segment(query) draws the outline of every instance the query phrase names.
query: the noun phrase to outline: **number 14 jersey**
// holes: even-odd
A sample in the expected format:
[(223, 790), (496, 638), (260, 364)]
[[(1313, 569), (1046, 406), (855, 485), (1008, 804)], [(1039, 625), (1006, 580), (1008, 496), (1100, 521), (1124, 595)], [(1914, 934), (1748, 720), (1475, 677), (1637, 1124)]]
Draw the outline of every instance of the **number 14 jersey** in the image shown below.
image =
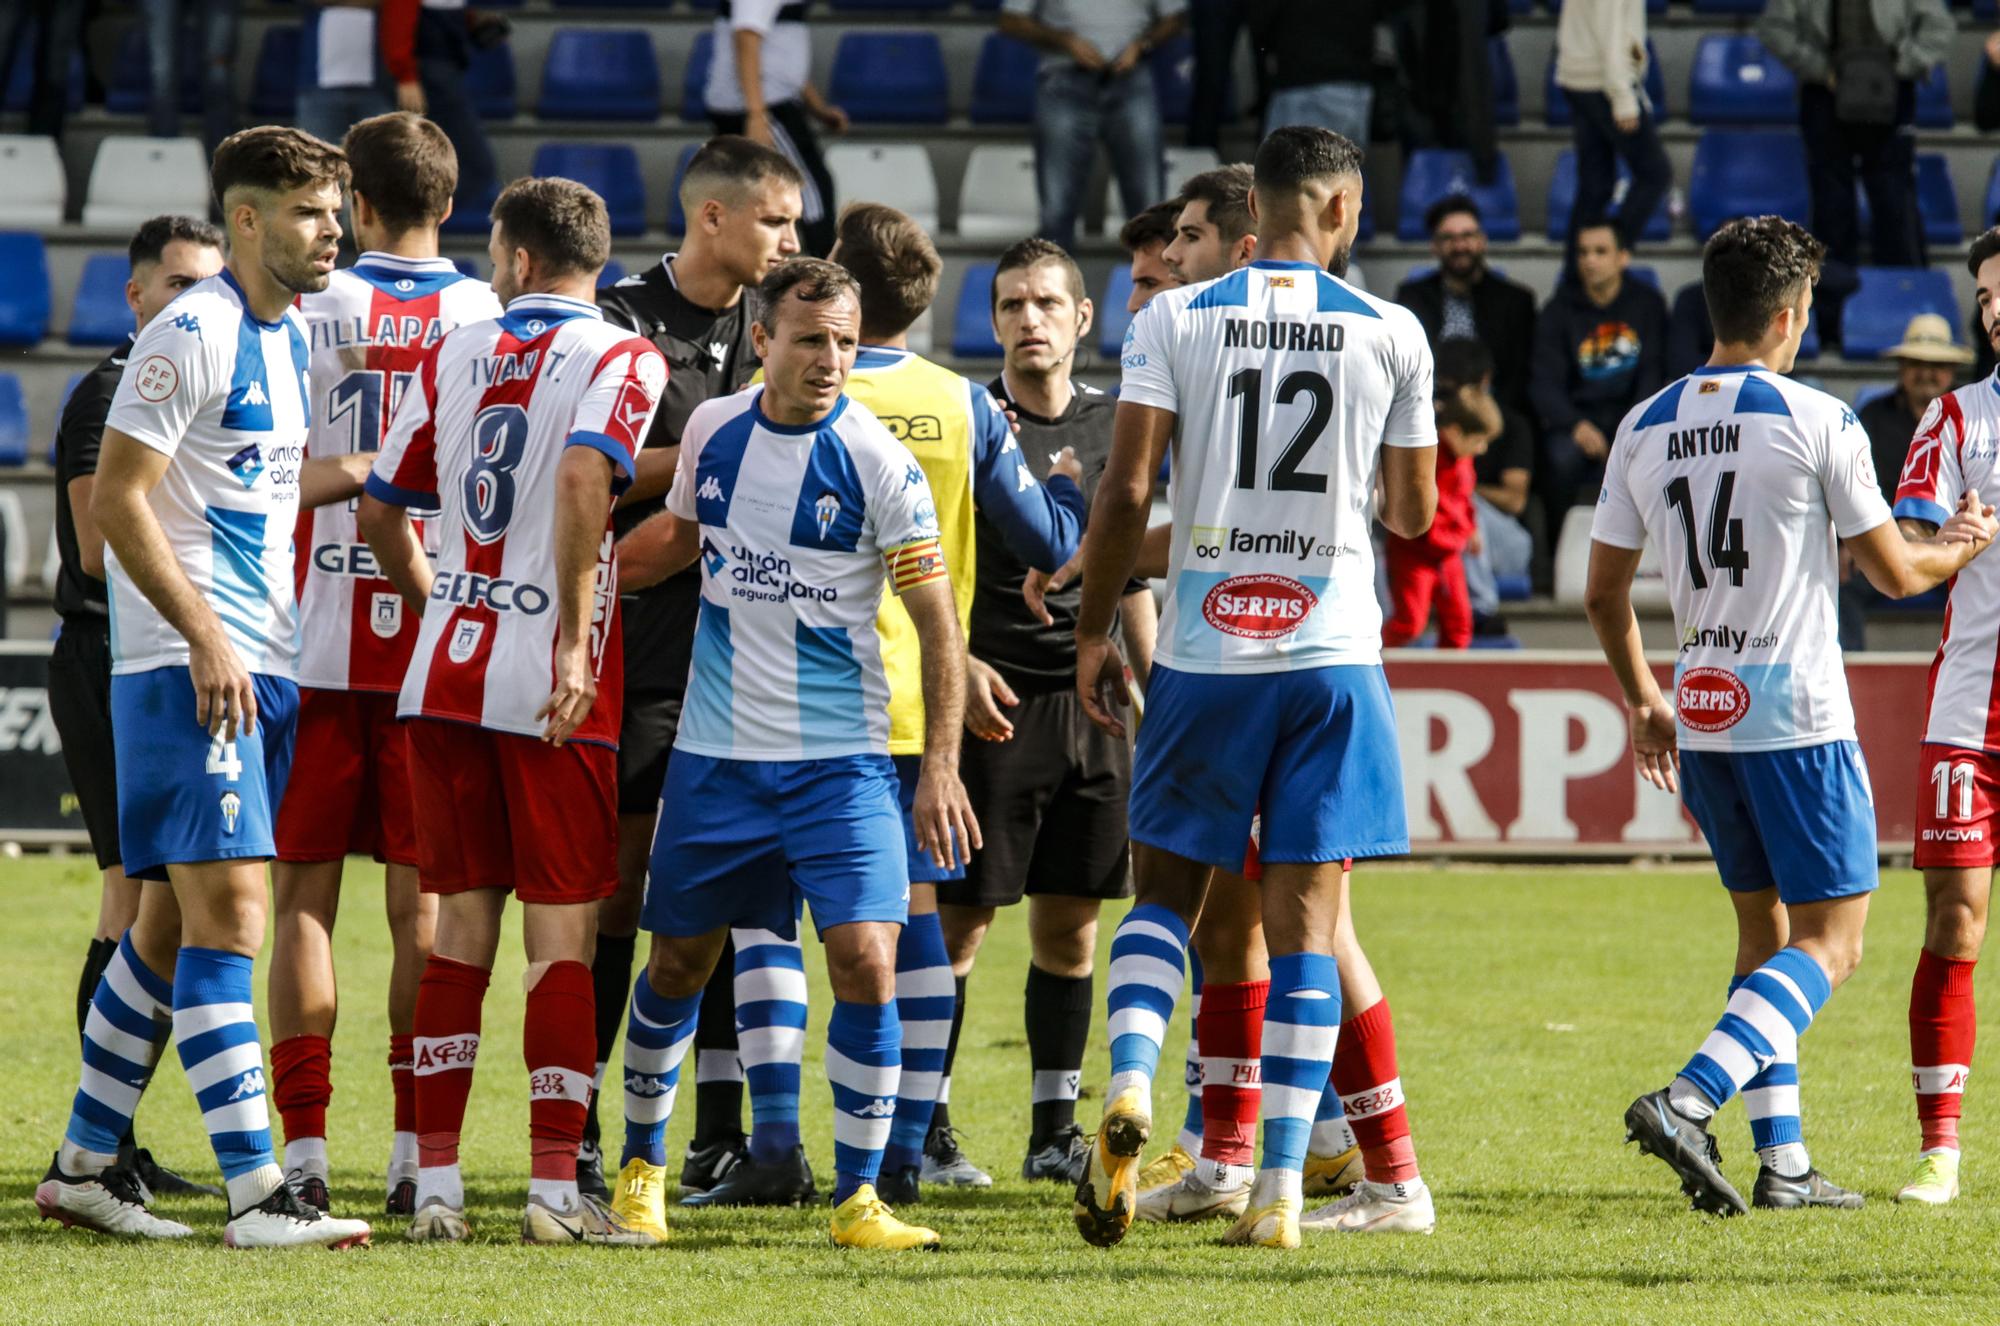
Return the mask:
[(1658, 553), (1679, 636), (1675, 693), (1680, 747), (1695, 750), (1760, 751), (1819, 745), (1856, 736), (1837, 632), (1838, 561), (1836, 539), (1861, 535), (1892, 518), (1877, 485), (1866, 433), (1844, 402), (1760, 368), (1698, 369), (1637, 406), (1623, 419), (1613, 443), (1591, 533), (1595, 541), (1635, 551), (1651, 541)]

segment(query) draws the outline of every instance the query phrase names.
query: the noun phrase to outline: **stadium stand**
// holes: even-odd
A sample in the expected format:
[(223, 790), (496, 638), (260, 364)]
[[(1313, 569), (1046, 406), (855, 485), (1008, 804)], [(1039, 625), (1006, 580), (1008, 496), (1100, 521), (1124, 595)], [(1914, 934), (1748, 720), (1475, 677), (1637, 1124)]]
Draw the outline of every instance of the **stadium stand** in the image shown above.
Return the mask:
[(501, 42), (489, 47), (475, 50), (465, 76), (465, 86), (481, 117), (488, 120), (511, 120), (517, 113), (517, 83), (513, 54), (508, 44)]
[(1034, 157), (1031, 147), (982, 144), (972, 149), (966, 165), (956, 228), (963, 239), (1005, 242), (1033, 230), (1037, 220)]
[(1040, 57), (1035, 48), (997, 32), (988, 35), (982, 42), (974, 78), (969, 117), (974, 124), (1026, 124), (1033, 119), (1035, 81)]
[[(36, 45), (37, 25), (32, 21), (24, 27), (12, 64), (8, 67), (4, 95), (0, 97), (0, 107), (9, 113), (27, 110), (32, 91), (34, 50)], [(85, 97), (86, 73), (82, 50), (72, 55), (67, 83), (66, 107), (72, 113), (82, 109)]]
[(1400, 197), (1398, 238), (1408, 243), (1424, 240), (1423, 213), (1433, 202), (1448, 196), (1463, 194), (1472, 197), (1481, 209), (1483, 226), (1491, 241), (1516, 241), (1522, 235), (1519, 208), (1511, 166), (1504, 155), (1499, 158), (1493, 181), (1481, 183), (1468, 153), (1449, 149), (1420, 149), (1412, 153), (1405, 166)]
[(864, 143), (835, 143), (826, 148), (825, 159), (835, 182), (837, 196), (843, 199), (865, 199), (885, 203), (910, 215), (928, 230), (935, 232), (940, 224), (939, 195), (928, 152), (915, 144)]
[(680, 111), (681, 118), (692, 123), (704, 122), (707, 117), (705, 94), (706, 84), (714, 53), (714, 39), (712, 31), (703, 31), (694, 37), (683, 71)]
[(251, 93), (245, 107), (252, 116), (275, 121), (289, 120), (295, 113), (299, 86), (299, 61), (301, 29), (295, 25), (280, 25), (267, 29), (258, 50)]
[(92, 166), (83, 214), (83, 224), (94, 229), (131, 230), (150, 217), (167, 211), (206, 216), (210, 205), (207, 156), (200, 141), (192, 138), (160, 139), (115, 134), (102, 140)]
[(572, 29), (559, 30), (550, 41), (536, 111), (542, 119), (654, 120), (661, 109), (660, 70), (649, 33), (644, 29)]
[(1790, 70), (1776, 59), (1756, 36), (1745, 33), (1705, 35), (1697, 46), (1689, 82), (1688, 117), (1698, 125), (1758, 125), (1790, 123), (1797, 115), (1797, 83)]
[[(1547, 237), (1555, 243), (1567, 239), (1571, 211), (1574, 206), (1577, 186), (1577, 170), (1574, 150), (1566, 149), (1558, 153), (1550, 178), (1547, 200)], [(1650, 241), (1666, 241), (1672, 233), (1672, 221), (1668, 202), (1664, 198), (1643, 232), (1642, 239)], [(1629, 180), (1629, 172), (1621, 161), (1618, 168), (1621, 198), (1624, 186)]]
[[(106, 89), (106, 109), (114, 113), (145, 115), (151, 95), (149, 49), (144, 24), (127, 28), (119, 43), (111, 77)], [(179, 108), (184, 113), (199, 112), (201, 103), (201, 61), (198, 48), (199, 30), (191, 25), (185, 28), (180, 71)]]
[(1128, 263), (1115, 266), (1095, 308), (1095, 318), (1099, 328), (1099, 352), (1107, 361), (1116, 359), (1120, 352), (1124, 335), (1132, 316), (1125, 310), (1133, 288), (1132, 268)]
[(50, 278), (44, 242), (38, 234), (25, 232), (0, 232), (0, 345), (31, 346), (41, 341), (48, 330), (51, 308)]
[(673, 172), (667, 223), (667, 231), (673, 235), (683, 235), (686, 230), (685, 214), (680, 198), (680, 186), (688, 165), (700, 144), (690, 143), (682, 149), (677, 159)]
[(1496, 35), (1489, 40), (1489, 50), (1495, 123), (1503, 127), (1514, 127), (1520, 123), (1520, 88), (1515, 66), (1504, 35)]
[(971, 264), (966, 270), (958, 291), (954, 311), (951, 350), (955, 356), (970, 359), (999, 359), (1003, 352), (993, 332), (991, 314), (991, 291), (998, 264), (989, 262)]
[(536, 176), (562, 176), (586, 184), (605, 200), (613, 237), (640, 235), (647, 229), (646, 197), (637, 151), (627, 143), (547, 143), (537, 150), (532, 171)]
[(934, 33), (912, 31), (876, 33), (850, 32), (843, 35), (834, 57), (828, 96), (855, 120), (866, 123), (941, 124), (948, 118), (949, 83), (942, 45)]
[(30, 420), (21, 380), (15, 373), (0, 373), (0, 466), (17, 467), (26, 463), (29, 451)]
[(44, 136), (0, 135), (0, 178), (7, 180), (5, 190), (0, 192), (0, 228), (54, 228), (62, 223), (68, 190), (62, 160), (55, 140)]
[(86, 260), (71, 309), (66, 336), (70, 344), (81, 346), (107, 346), (120, 344), (133, 328), (133, 315), (125, 299), (125, 285), (132, 269), (124, 253), (100, 253), (92, 255)]
[(1796, 132), (1709, 130), (1696, 145), (1688, 187), (1688, 203), (1697, 239), (1704, 241), (1724, 222), (1738, 215), (1778, 214), (1805, 225), (1810, 219), (1810, 196), (1803, 145)]
[(1910, 318), (1928, 311), (1942, 315), (1957, 333), (1964, 326), (1950, 273), (1933, 268), (1895, 268), (1865, 267), (1859, 268), (1859, 286), (1847, 300), (1842, 311), (1842, 349), (1848, 359), (1874, 359), (1900, 341)]
[[(1552, 47), (1545, 67), (1544, 88), (1544, 116), (1546, 124), (1552, 128), (1568, 128), (1571, 123), (1570, 109), (1564, 90), (1556, 83), (1554, 51)], [(1665, 117), (1670, 111), (1659, 53), (1652, 39), (1648, 38), (1646, 45), (1649, 61), (1646, 82), (1648, 98), (1657, 116)]]

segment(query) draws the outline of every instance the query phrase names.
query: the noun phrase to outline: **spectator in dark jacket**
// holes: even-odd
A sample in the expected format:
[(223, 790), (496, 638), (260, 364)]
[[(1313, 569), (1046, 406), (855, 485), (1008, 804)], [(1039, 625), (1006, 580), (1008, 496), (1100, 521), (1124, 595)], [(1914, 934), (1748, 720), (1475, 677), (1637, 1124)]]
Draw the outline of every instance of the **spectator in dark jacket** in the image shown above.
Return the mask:
[(1884, 499), (1892, 504), (1908, 449), (1920, 421), (1934, 400), (1952, 390), (1956, 373), (1975, 360), (1972, 351), (1954, 342), (1948, 320), (1936, 314), (1919, 314), (1909, 321), (1901, 342), (1884, 355), (1898, 363), (1898, 381), (1895, 390), (1874, 400), (1856, 413), (1869, 439), (1872, 458)]
[(1535, 336), (1535, 296), (1530, 290), (1493, 272), (1486, 263), (1487, 243), (1478, 206), (1468, 197), (1452, 196), (1434, 203), (1424, 218), (1437, 268), (1433, 273), (1402, 283), (1393, 298), (1418, 316), (1434, 351), (1443, 340), (1469, 336), (1486, 342), (1494, 357), (1493, 391), (1504, 406), (1531, 414), (1528, 393), (1531, 351)]
[(428, 116), (445, 131), (456, 151), (460, 170), (453, 208), (460, 217), (484, 217), (498, 193), (497, 165), (487, 135), (464, 79), (475, 49), (506, 39), (508, 20), (493, 14), (476, 15), (459, 0), (382, 0), (380, 11), (381, 57), (394, 85), (397, 109)]
[(1313, 125), (1337, 131), (1364, 148), (1368, 145), (1374, 100), (1375, 55), (1374, 30), (1386, 0), (1353, 0), (1341, 6), (1339, 23), (1328, 22), (1324, 0), (1249, 0), (1248, 15), (1253, 47), (1261, 63), (1269, 65), (1271, 93), (1264, 121), (1264, 133), (1289, 124)]
[(1570, 506), (1591, 501), (1618, 425), (1631, 406), (1663, 386), (1667, 307), (1657, 289), (1625, 277), (1630, 257), (1615, 226), (1601, 219), (1582, 226), (1577, 237), (1577, 280), (1561, 284), (1538, 316), (1531, 392), (1545, 444), (1538, 471), (1552, 531)]

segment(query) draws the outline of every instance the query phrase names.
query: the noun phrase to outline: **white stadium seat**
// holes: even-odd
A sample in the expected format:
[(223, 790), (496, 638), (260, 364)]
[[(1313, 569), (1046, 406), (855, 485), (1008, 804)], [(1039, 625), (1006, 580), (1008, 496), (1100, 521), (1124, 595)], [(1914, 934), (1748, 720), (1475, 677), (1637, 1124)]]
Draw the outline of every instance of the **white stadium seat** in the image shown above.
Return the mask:
[[(1581, 605), (1584, 598), (1595, 504), (1574, 506), (1563, 517), (1554, 554), (1554, 596), (1557, 602), (1568, 605)], [(1643, 550), (1631, 592), (1631, 601), (1638, 607), (1668, 607), (1669, 600), (1656, 548), (1649, 542)]]
[(57, 227), (62, 224), (67, 195), (65, 171), (55, 139), (44, 136), (22, 135), (0, 135), (0, 177), (7, 182), (0, 194), (0, 229), (41, 229)]
[(1031, 146), (983, 145), (971, 149), (960, 197), (958, 232), (964, 238), (1008, 242), (1034, 234), (1038, 223), (1036, 181), (1033, 150)]
[(825, 153), (826, 164), (834, 180), (836, 197), (843, 202), (868, 201), (886, 204), (911, 216), (933, 236), (939, 227), (939, 202), (937, 186), (928, 152), (920, 145), (841, 143), (830, 146)]
[[(1205, 147), (1169, 146), (1164, 149), (1164, 196), (1171, 197), (1178, 193), (1181, 185), (1193, 175), (1216, 168), (1222, 164), (1217, 150)], [(1115, 236), (1128, 218), (1125, 214), (1114, 174), (1111, 182), (1105, 210), (1105, 234)]]
[(199, 140), (191, 138), (160, 139), (133, 135), (115, 135), (104, 138), (93, 163), (82, 219), (85, 227), (129, 231), (151, 217), (165, 213), (182, 213), (206, 219), (211, 206), (206, 154)]
[(25, 588), (30, 559), (28, 526), (23, 505), (18, 491), (11, 487), (0, 487), (0, 530), (4, 530), (5, 556), (0, 565), (0, 588), (10, 595)]

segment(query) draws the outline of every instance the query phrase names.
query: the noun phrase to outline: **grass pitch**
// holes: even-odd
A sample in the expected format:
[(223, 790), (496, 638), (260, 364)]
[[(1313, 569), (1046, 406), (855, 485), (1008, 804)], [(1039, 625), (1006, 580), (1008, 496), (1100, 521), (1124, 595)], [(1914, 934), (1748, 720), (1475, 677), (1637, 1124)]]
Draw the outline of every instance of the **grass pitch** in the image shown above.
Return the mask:
[[(952, 1104), (969, 1153), (998, 1179), (986, 1194), (935, 1193), (915, 1212), (945, 1236), (939, 1255), (868, 1256), (827, 1247), (825, 1211), (676, 1213), (674, 1245), (657, 1251), (522, 1248), (514, 1241), (525, 1192), (527, 1113), (519, 1046), (520, 945), (509, 937), (489, 997), (463, 1156), (476, 1243), (460, 1248), (412, 1247), (384, 1220), (374, 1248), (341, 1255), (231, 1253), (220, 1246), (220, 1202), (164, 1202), (161, 1209), (199, 1229), (186, 1246), (131, 1246), (37, 1220), (30, 1198), (65, 1121), (77, 1073), (72, 994), (98, 891), (88, 863), (72, 858), (0, 861), (0, 895), (12, 917), (0, 973), (0, 1055), (8, 1083), (0, 1116), (0, 1319), (11, 1321), (817, 1322), (1600, 1321), (1985, 1321), (2000, 1316), (2000, 1206), (1986, 1177), (2000, 1122), (1979, 1089), (1968, 1099), (1966, 1196), (1947, 1210), (1897, 1208), (1889, 1199), (1915, 1155), (1905, 1012), (1923, 905), (1914, 875), (1892, 875), (1875, 901), (1868, 958), (1804, 1040), (1805, 1121), (1816, 1164), (1870, 1198), (1862, 1212), (1759, 1213), (1726, 1223), (1691, 1213), (1664, 1167), (1620, 1145), (1625, 1104), (1671, 1077), (1720, 1012), (1733, 944), (1729, 906), (1709, 871), (1366, 869), (1358, 876), (1357, 922), (1391, 997), (1418, 1152), (1440, 1213), (1433, 1237), (1317, 1238), (1292, 1255), (1215, 1247), (1220, 1227), (1138, 1227), (1119, 1249), (1091, 1250), (1073, 1232), (1065, 1190), (1015, 1180), (1027, 1128), (1028, 1069), (1020, 999), (1027, 948), (1022, 914), (1002, 914), (974, 976)], [(378, 869), (353, 862), (337, 948), (343, 995), (331, 1120), (335, 1205), (345, 1214), (379, 1216), (390, 1123), (383, 999), (387, 969)], [(138, 1118), (140, 1140), (189, 1174), (214, 1175), (193, 1103), (170, 1052)], [(816, 1066), (827, 1001), (819, 954), (809, 954), (815, 1015), (803, 1103), (809, 1154), (830, 1167), (829, 1107)], [(1184, 1008), (1167, 1047), (1155, 1114), (1160, 1145), (1180, 1120)], [(1731, 1176), (1747, 1193), (1756, 1168), (1740, 1106), (1731, 1105), (1716, 1125)], [(1099, 1014), (1081, 1117), (1093, 1124), (1107, 1067)], [(693, 1114), (689, 1090), (669, 1141), (677, 1156)]]

